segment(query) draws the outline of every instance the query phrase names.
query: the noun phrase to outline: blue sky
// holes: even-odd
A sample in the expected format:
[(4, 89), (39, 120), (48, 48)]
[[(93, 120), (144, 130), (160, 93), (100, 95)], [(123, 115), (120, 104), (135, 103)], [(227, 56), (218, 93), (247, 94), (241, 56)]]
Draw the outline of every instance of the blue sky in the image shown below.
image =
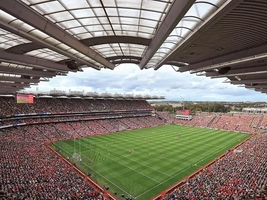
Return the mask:
[[(71, 90), (75, 91), (94, 92), (103, 93), (107, 92), (113, 94), (117, 93), (122, 94), (133, 94), (165, 96), (166, 100), (174, 100), (181, 101), (183, 99), (187, 101), (266, 101), (266, 94), (265, 94), (226, 83), (222, 83), (226, 78), (212, 79), (205, 77), (196, 76), (195, 74), (175, 72), (171, 66), (162, 66), (159, 70), (147, 69), (141, 70), (137, 65), (129, 64), (122, 64), (113, 70), (105, 69), (101, 69), (100, 71), (90, 68), (84, 68), (82, 72), (73, 73), (71, 72), (66, 76), (60, 76), (52, 78), (49, 82), (42, 82), (37, 86), (39, 91), (49, 91), (53, 89), (68, 91)], [(29, 91), (37, 91), (35, 86), (27, 90)]]

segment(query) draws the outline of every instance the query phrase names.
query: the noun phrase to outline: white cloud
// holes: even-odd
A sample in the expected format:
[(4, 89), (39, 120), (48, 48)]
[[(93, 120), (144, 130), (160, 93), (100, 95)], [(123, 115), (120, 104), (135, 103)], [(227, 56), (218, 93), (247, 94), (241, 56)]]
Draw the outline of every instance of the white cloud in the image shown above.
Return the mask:
[[(71, 90), (102, 93), (106, 92), (114, 94), (114, 93), (141, 94), (147, 94), (152, 95), (165, 96), (166, 100), (181, 100), (181, 94), (184, 100), (201, 101), (266, 101), (266, 95), (250, 90), (226, 83), (222, 83), (224, 79), (213, 79), (188, 73), (189, 72), (182, 73), (176, 72), (169, 66), (164, 66), (156, 71), (152, 69), (142, 70), (136, 65), (128, 64), (122, 64), (113, 70), (105, 69), (98, 71), (91, 68), (83, 68), (84, 72), (70, 73), (66, 76), (56, 77), (47, 82), (42, 82), (38, 85), (39, 91), (49, 91), (55, 88), (59, 90), (67, 91)], [(32, 87), (29, 91), (36, 90), (36, 87)]]

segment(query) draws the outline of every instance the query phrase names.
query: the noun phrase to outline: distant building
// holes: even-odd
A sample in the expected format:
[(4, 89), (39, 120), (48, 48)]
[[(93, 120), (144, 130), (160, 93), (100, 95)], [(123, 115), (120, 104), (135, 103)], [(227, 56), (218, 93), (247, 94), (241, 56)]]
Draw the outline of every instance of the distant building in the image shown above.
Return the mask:
[(266, 114), (267, 112), (267, 108), (244, 108), (243, 107), (242, 112), (255, 114), (259, 113), (257, 114)]

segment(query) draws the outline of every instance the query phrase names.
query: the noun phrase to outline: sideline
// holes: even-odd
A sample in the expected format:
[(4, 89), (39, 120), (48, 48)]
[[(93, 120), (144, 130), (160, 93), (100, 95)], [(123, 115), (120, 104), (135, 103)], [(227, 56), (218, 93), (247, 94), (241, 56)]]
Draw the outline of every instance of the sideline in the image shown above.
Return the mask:
[(91, 187), (95, 189), (95, 190), (99, 192), (107, 199), (113, 200), (117, 200), (117, 197), (116, 197), (108, 191), (104, 189), (97, 183), (95, 181), (85, 174), (70, 162), (64, 157), (60, 154), (53, 148), (50, 145), (50, 143), (56, 142), (54, 141), (48, 141), (43, 144), (49, 149), (49, 150), (63, 162), (68, 165), (69, 165), (70, 169), (74, 171), (78, 176), (82, 177), (85, 182)]
[[(189, 175), (173, 185), (168, 188), (157, 195), (151, 198), (151, 200), (161, 200), (165, 197), (167, 193), (171, 193), (172, 191), (181, 187), (186, 183), (186, 181), (194, 177), (200, 173), (208, 167), (213, 165), (216, 161), (217, 160), (221, 159), (226, 156), (229, 152), (226, 152), (224, 153), (213, 160), (204, 166), (198, 169), (194, 172)], [(233, 151), (244, 143), (251, 139), (254, 135), (250, 134), (252, 135), (246, 139), (232, 148), (231, 147), (230, 152), (232, 152)], [(206, 157), (208, 157), (213, 154), (211, 154), (210, 155)], [(215, 153), (217, 152), (212, 153), (214, 154)], [(226, 144), (225, 146), (227, 146)], [(198, 161), (197, 163), (199, 163)]]

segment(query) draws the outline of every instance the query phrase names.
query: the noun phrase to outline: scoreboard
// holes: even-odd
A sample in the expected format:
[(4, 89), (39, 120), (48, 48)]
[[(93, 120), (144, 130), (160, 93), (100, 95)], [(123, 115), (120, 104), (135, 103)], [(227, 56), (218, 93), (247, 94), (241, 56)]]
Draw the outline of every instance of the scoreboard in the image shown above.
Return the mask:
[(16, 98), (17, 103), (27, 103), (31, 104), (34, 103), (34, 95), (32, 94), (18, 94), (17, 93)]

